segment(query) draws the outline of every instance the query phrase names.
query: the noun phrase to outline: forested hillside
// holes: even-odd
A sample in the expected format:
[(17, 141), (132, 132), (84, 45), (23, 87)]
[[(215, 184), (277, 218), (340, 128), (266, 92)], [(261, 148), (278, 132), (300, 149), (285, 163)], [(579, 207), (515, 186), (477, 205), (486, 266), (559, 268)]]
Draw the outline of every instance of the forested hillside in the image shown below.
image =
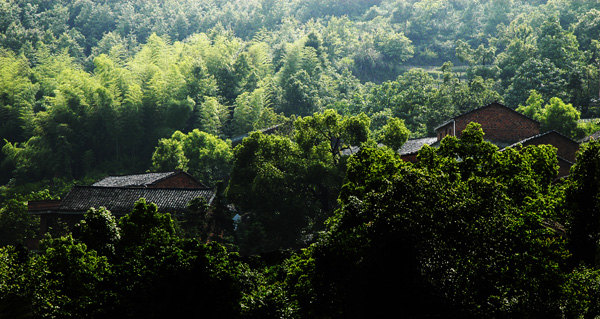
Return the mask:
[(590, 102), (600, 94), (598, 41), (600, 17), (597, 1), (460, 1), (448, 0), (408, 1), (114, 1), (7, 1), (0, 5), (0, 42), (1, 46), (0, 97), (1, 182), (21, 183), (53, 178), (81, 178), (94, 173), (140, 171), (148, 169), (159, 139), (171, 136), (177, 129), (185, 133), (197, 129), (225, 139), (284, 122), (288, 116), (305, 116), (331, 108), (346, 116), (362, 113), (377, 117), (396, 117), (404, 120), (413, 137), (426, 135), (446, 118), (498, 99), (514, 109), (525, 103), (532, 90), (537, 90), (545, 104), (554, 96), (573, 106), (584, 118), (595, 117), (597, 111)]
[[(469, 126), (462, 138), (446, 138), (438, 148), (423, 147), (416, 165), (402, 161), (396, 152), (408, 138), (431, 136), (436, 127), (451, 117), (497, 101), (540, 122), (542, 131), (555, 130), (577, 140), (600, 129), (600, 2), (593, 0), (112, 0), (0, 0), (0, 247), (0, 318), (129, 318), (185, 315), (193, 310), (233, 318), (363, 318), (386, 314), (398, 304), (409, 318), (454, 317), (469, 318), (576, 318), (600, 316), (598, 174), (600, 147), (595, 141), (584, 145), (569, 178), (556, 182), (557, 158), (554, 149), (544, 146), (501, 152), (485, 140), (477, 125)], [(182, 170), (219, 191), (209, 215), (205, 203), (192, 201), (189, 214), (176, 221), (148, 202), (132, 203), (132, 214), (118, 220), (102, 207), (91, 209), (77, 228), (53, 227), (37, 252), (27, 251), (22, 244), (35, 237), (40, 221), (27, 213), (27, 201), (62, 198), (74, 184), (88, 184), (105, 175)], [(220, 239), (206, 246), (207, 225), (218, 219), (223, 231)], [(233, 225), (234, 214), (242, 215), (242, 221)], [(273, 135), (258, 131), (277, 127)]]

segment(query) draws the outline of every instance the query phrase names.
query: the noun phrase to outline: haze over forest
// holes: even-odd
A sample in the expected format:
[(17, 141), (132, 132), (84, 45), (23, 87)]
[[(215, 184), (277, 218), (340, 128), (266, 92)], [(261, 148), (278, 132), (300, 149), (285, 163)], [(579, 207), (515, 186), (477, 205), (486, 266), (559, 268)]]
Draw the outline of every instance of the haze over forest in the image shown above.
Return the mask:
[[(435, 136), (435, 128), (450, 118), (496, 101), (540, 122), (543, 131), (555, 130), (577, 141), (600, 129), (600, 1), (594, 0), (137, 0), (0, 0), (0, 309), (0, 317), (47, 318), (128, 318), (184, 315), (192, 309), (231, 318), (371, 318), (400, 305), (408, 318), (455, 317), (590, 318), (600, 314), (600, 275), (598, 247), (600, 236), (600, 143), (584, 144), (569, 177), (556, 182), (557, 158), (553, 147), (541, 146), (499, 153), (476, 124), (468, 128), (462, 138), (449, 138), (437, 148), (424, 147), (418, 164), (403, 162), (396, 152), (409, 138)], [(23, 247), (38, 235), (40, 219), (27, 213), (27, 201), (64, 198), (73, 185), (88, 185), (104, 176), (183, 170), (218, 192), (212, 211), (198, 201), (189, 207), (193, 214), (176, 221), (148, 202), (131, 203), (132, 216), (118, 220), (103, 208), (95, 207), (75, 230), (55, 224), (36, 252)], [(223, 236), (207, 245), (208, 224), (216, 221)], [(354, 145), (362, 150), (349, 157), (343, 151)], [(255, 131), (279, 127), (272, 135)], [(234, 226), (232, 216), (244, 217)]]
[(600, 94), (598, 63), (598, 5), (596, 1), (325, 1), (272, 1), (3, 1), (0, 13), (0, 43), (2, 47), (2, 91), (0, 140), (3, 146), (1, 183), (6, 183), (13, 177), (16, 183), (52, 178), (82, 178), (91, 174), (145, 171), (150, 167), (152, 155), (160, 138), (169, 138), (177, 129), (185, 133), (197, 129), (226, 139), (281, 123), (291, 116), (304, 116), (333, 108), (345, 116), (363, 113), (383, 123), (388, 116), (403, 119), (412, 137), (431, 135), (433, 128), (448, 118), (496, 100), (514, 109), (525, 104), (532, 90), (537, 90), (546, 104), (555, 96), (581, 113), (582, 118), (594, 118), (598, 112), (590, 102)]

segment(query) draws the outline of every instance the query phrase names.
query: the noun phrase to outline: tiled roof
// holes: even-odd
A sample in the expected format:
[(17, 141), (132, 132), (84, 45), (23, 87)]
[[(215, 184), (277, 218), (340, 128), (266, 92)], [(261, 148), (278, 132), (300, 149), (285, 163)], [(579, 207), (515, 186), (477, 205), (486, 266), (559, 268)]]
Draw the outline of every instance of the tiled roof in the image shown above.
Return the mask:
[(412, 154), (418, 152), (421, 148), (422, 146), (427, 145), (431, 145), (435, 143), (437, 141), (437, 137), (427, 137), (423, 138), (416, 138), (407, 140), (407, 142), (403, 144), (399, 151), (399, 154), (403, 155), (408, 154)]
[(92, 186), (105, 187), (129, 187), (149, 185), (157, 182), (158, 181), (176, 174), (179, 172), (174, 171), (170, 172), (147, 173), (128, 175), (112, 176), (108, 176), (92, 184)]
[(135, 203), (141, 198), (145, 198), (147, 203), (155, 203), (158, 207), (159, 212), (175, 214), (183, 212), (191, 200), (197, 197), (204, 197), (210, 204), (215, 196), (215, 189), (204, 188), (200, 189), (170, 188), (146, 188), (106, 187), (84, 186), (74, 186), (62, 201), (57, 211), (64, 213), (81, 213), (86, 211), (91, 207), (97, 208), (103, 206), (109, 210), (115, 215), (123, 215), (131, 212)]
[(357, 153), (360, 151), (360, 147), (358, 146), (350, 146), (350, 147), (342, 149), (341, 153), (343, 157), (344, 156), (349, 156)]
[[(253, 131), (245, 134), (239, 135), (231, 138), (230, 140), (233, 145), (240, 143), (244, 138), (249, 136)], [(264, 129), (258, 130), (259, 131), (264, 134), (269, 134), (273, 133), (279, 128), (283, 125), (282, 124), (278, 124)]]
[[(412, 154), (418, 152), (422, 146), (426, 144), (431, 145), (437, 141), (437, 137), (427, 137), (423, 138), (408, 139), (406, 143), (402, 144), (404, 145), (397, 151), (401, 155)], [(360, 151), (360, 147), (356, 146), (351, 146), (342, 150), (342, 156), (349, 156), (357, 153)], [(379, 142), (377, 147), (382, 147), (385, 145)]]
[(537, 139), (543, 136), (551, 134), (555, 134), (558, 135), (566, 140), (569, 140), (576, 144), (577, 142), (557, 131), (553, 130), (549, 131), (532, 136), (512, 144), (504, 148), (512, 148), (516, 147), (520, 144), (524, 144), (529, 141)]
[(593, 139), (594, 140), (599, 140), (600, 138), (600, 131), (598, 131), (578, 141), (580, 143), (584, 143), (588, 142)]
[(574, 165), (575, 163), (569, 160), (557, 155), (557, 158), (559, 162), (559, 166), (560, 164), (560, 162), (564, 162), (566, 164), (570, 166)]

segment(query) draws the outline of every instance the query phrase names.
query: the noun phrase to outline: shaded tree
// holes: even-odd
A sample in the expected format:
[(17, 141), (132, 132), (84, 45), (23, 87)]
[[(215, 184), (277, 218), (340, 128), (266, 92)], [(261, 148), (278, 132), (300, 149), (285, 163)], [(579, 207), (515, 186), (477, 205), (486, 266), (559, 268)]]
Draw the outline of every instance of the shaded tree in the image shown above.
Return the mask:
[(98, 209), (92, 208), (89, 209), (84, 216), (84, 219), (74, 226), (72, 233), (74, 238), (84, 243), (88, 249), (97, 251), (100, 256), (114, 257), (115, 253), (115, 249), (120, 239), (120, 230), (117, 225), (117, 219), (104, 207), (99, 207)]
[[(543, 219), (550, 216), (538, 201), (554, 202), (553, 193), (539, 190), (549, 188), (556, 169), (556, 158), (550, 148), (511, 150), (501, 153), (492, 145), (483, 141), (483, 132), (475, 126), (469, 126), (460, 139), (453, 137), (444, 139), (439, 149), (426, 147), (420, 151), (418, 165), (404, 162), (390, 150), (365, 148), (348, 160), (348, 180), (340, 195), (341, 207), (328, 222), (329, 229), (322, 238), (296, 260), (286, 282), (299, 301), (301, 314), (309, 316), (360, 317), (401, 307), (408, 317), (417, 318), (432, 316), (489, 317), (523, 315), (547, 316), (561, 312), (562, 288), (567, 279), (563, 271), (567, 260), (566, 240), (540, 225)], [(389, 271), (390, 250), (402, 252), (401, 271)], [(397, 289), (393, 297), (379, 288), (388, 286)], [(511, 190), (519, 184), (520, 191)]]
[(566, 190), (566, 204), (571, 213), (571, 217), (569, 230), (570, 242), (570, 249), (573, 255), (573, 266), (576, 266), (580, 262), (589, 267), (598, 267), (598, 242), (600, 235), (600, 217), (598, 200), (599, 178), (600, 142), (593, 140), (588, 143), (582, 145), (581, 149), (577, 156), (575, 165), (571, 169), (568, 186)]

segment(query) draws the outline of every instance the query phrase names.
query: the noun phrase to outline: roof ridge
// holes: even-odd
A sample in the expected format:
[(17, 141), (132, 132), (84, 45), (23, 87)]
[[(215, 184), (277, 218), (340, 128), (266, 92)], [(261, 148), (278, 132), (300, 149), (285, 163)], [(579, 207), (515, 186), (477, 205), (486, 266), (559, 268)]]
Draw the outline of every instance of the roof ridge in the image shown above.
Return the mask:
[(74, 185), (74, 187), (85, 188), (109, 189), (133, 189), (140, 190), (138, 189), (159, 190), (191, 190), (189, 191), (198, 190), (212, 190), (217, 188), (215, 187), (196, 187), (192, 188), (188, 187), (142, 187), (136, 186), (115, 186), (111, 187), (91, 185)]
[(136, 176), (146, 175), (155, 174), (172, 174), (180, 172), (179, 170), (172, 170), (174, 171), (155, 172), (133, 173), (135, 174), (124, 174), (108, 175), (104, 178), (109, 177), (117, 177)]
[(518, 141), (512, 144), (505, 147), (505, 148), (512, 147), (527, 141), (552, 133), (558, 134), (559, 135), (576, 143), (578, 143), (578, 142), (565, 135), (558, 131), (554, 130), (550, 130), (548, 131), (534, 135)]
[(540, 122), (532, 118), (531, 117), (521, 113), (497, 101), (495, 101), (485, 105), (465, 112), (450, 118), (446, 121), (434, 128), (434, 130), (436, 130), (445, 125), (458, 118), (479, 110), (489, 107), (493, 105), (498, 105), (507, 109), (528, 119), (536, 123), (540, 124)]
[(121, 185), (127, 183), (127, 185), (134, 185), (141, 186), (153, 184), (157, 182), (173, 176), (179, 173), (181, 171), (175, 170), (174, 171), (158, 172), (149, 172), (132, 174), (116, 175), (109, 175), (96, 181), (91, 184), (94, 185), (110, 187), (114, 187), (114, 184)]

